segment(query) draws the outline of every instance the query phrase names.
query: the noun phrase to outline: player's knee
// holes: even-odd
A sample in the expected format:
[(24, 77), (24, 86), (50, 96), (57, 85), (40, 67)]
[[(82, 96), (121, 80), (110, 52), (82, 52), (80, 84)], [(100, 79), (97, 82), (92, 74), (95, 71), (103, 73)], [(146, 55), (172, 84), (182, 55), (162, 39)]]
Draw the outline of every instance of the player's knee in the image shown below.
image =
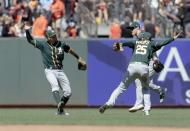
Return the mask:
[(71, 90), (68, 90), (64, 92), (64, 96), (67, 97), (71, 97), (72, 93)]
[(52, 92), (57, 91), (59, 91), (59, 87), (57, 86), (52, 86)]

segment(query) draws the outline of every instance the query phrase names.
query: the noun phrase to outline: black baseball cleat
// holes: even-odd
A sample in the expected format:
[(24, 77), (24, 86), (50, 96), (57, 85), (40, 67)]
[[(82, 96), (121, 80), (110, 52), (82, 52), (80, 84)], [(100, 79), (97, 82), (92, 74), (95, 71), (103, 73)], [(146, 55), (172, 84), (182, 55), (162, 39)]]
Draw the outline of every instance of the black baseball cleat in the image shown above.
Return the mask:
[(57, 106), (59, 112), (62, 112), (63, 111), (64, 103), (65, 102), (60, 101)]
[(58, 104), (58, 107), (56, 115), (64, 115), (68, 116), (70, 114), (66, 112), (65, 112), (63, 108), (64, 106), (64, 102), (60, 101)]
[(165, 88), (161, 90), (160, 95), (160, 103), (164, 103), (163, 102), (165, 98), (165, 95), (167, 91), (167, 88)]
[(62, 112), (58, 111), (57, 110), (56, 115), (60, 116), (63, 115), (67, 116), (71, 115), (63, 110)]
[(105, 104), (106, 105), (104, 105), (99, 108), (99, 111), (102, 115), (105, 111), (105, 110), (109, 108), (109, 106)]

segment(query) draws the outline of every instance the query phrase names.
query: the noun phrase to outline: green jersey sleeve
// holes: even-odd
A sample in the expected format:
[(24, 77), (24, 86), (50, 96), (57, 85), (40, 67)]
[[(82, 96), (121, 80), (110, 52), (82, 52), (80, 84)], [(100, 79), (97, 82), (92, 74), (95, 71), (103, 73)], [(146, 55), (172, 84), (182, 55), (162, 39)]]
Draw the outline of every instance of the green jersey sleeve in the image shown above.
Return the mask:
[(28, 30), (26, 30), (26, 37), (28, 42), (37, 48), (41, 50), (43, 49), (43, 44), (45, 40), (42, 41), (41, 39), (41, 41), (39, 40), (34, 39), (30, 33), (30, 31)]
[(34, 39), (33, 42), (34, 40), (34, 45), (33, 43), (34, 47), (35, 47), (41, 50), (43, 50), (43, 45), (45, 40), (38, 40)]
[(166, 45), (172, 42), (173, 41), (175, 40), (172, 38), (170, 38), (160, 43), (154, 44), (154, 52), (160, 49), (161, 49), (161, 47)]
[(69, 45), (64, 42), (62, 42), (62, 47), (64, 50), (64, 52), (69, 53), (69, 52), (71, 48)]
[(130, 48), (134, 48), (135, 46), (135, 42), (133, 41), (128, 41), (123, 43), (122, 42), (122, 46), (128, 46)]

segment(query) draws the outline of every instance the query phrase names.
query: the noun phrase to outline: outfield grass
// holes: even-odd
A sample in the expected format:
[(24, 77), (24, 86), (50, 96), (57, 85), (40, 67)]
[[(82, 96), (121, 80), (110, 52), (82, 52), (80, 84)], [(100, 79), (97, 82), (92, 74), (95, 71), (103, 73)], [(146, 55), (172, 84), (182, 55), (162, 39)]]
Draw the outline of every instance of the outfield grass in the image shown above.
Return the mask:
[(6, 124), (35, 124), (39, 125), (43, 124), (50, 125), (48, 124), (55, 125), (109, 125), (124, 125), (145, 126), (152, 126), (185, 127), (190, 127), (190, 109), (153, 109), (150, 116), (144, 116), (142, 111), (141, 111), (134, 113), (129, 113), (127, 109), (111, 109), (107, 111), (103, 114), (99, 114), (98, 109), (66, 109), (70, 114), (70, 116), (56, 116), (55, 113), (56, 109), (0, 109), (0, 123), (1, 125)]

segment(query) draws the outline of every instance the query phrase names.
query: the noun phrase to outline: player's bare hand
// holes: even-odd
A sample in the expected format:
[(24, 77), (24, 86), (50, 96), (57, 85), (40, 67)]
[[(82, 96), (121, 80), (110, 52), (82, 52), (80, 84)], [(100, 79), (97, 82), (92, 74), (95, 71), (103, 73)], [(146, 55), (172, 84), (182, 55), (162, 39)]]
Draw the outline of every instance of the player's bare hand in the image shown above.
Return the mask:
[(175, 39), (176, 39), (181, 35), (182, 31), (181, 30), (178, 34), (173, 37), (175, 41)]
[(25, 30), (28, 30), (32, 27), (29, 25), (25, 24), (24, 27)]
[(118, 43), (114, 43), (113, 46), (113, 50), (116, 51), (124, 51), (122, 44), (117, 42)]

